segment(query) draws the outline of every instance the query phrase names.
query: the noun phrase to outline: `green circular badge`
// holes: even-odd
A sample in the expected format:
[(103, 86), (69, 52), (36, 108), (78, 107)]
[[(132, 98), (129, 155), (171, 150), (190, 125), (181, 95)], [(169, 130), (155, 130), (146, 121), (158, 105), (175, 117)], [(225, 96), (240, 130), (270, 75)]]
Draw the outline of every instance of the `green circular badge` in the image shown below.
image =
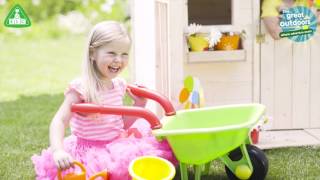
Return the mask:
[(280, 37), (286, 37), (296, 42), (303, 42), (308, 40), (315, 34), (317, 26), (317, 19), (313, 12), (308, 8), (303, 6), (298, 6), (296, 7), (291, 8), (284, 10), (283, 9), (283, 13), (281, 17), (280, 26), (282, 28), (282, 32), (280, 33)]

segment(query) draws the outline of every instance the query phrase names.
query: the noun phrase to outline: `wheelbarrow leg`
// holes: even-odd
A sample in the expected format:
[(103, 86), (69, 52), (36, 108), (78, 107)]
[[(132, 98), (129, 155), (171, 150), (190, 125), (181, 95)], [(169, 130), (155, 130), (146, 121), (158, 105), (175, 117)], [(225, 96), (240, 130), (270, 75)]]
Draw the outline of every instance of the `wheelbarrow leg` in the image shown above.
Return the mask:
[(184, 163), (180, 162), (180, 166), (181, 180), (188, 180), (188, 176), (187, 165)]
[(201, 178), (202, 165), (195, 165), (195, 180), (200, 180)]
[(208, 175), (210, 170), (211, 162), (210, 160), (209, 162), (204, 165), (204, 169), (202, 174)]

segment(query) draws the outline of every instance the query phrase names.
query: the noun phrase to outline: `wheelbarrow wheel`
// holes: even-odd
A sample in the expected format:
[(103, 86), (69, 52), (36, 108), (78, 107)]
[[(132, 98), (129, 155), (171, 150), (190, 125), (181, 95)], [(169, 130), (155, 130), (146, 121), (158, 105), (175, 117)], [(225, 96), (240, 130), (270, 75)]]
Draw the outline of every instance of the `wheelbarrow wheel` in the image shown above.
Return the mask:
[[(252, 174), (249, 179), (252, 180), (261, 180), (265, 179), (266, 176), (268, 171), (268, 160), (265, 155), (264, 152), (257, 147), (252, 145), (246, 145), (247, 151), (250, 157), (253, 168), (253, 170)], [(242, 154), (240, 148), (237, 148), (229, 153), (229, 158), (234, 161), (240, 160), (242, 158)], [(225, 166), (225, 170), (229, 179), (232, 180), (239, 180), (227, 166)]]

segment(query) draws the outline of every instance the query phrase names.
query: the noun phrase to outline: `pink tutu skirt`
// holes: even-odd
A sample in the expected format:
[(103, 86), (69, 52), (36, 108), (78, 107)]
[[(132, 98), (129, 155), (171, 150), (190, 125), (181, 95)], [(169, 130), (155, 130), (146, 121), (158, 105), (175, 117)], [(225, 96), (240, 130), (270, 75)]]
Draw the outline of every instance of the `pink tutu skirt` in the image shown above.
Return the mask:
[[(131, 161), (137, 157), (147, 155), (151, 155), (164, 158), (176, 165), (177, 161), (173, 154), (169, 145), (166, 141), (159, 142), (150, 133), (149, 135), (143, 134), (143, 138), (137, 138), (133, 136), (123, 138), (119, 138), (110, 142), (86, 140), (72, 135), (64, 139), (64, 145), (65, 151), (69, 153), (74, 159), (80, 162), (85, 166), (87, 174), (87, 178), (98, 172), (107, 170), (108, 174), (109, 180), (126, 180), (131, 179), (128, 172), (128, 167)], [(42, 151), (41, 155), (33, 155), (31, 159), (32, 159), (35, 169), (36, 177), (37, 180), (57, 180), (57, 168), (54, 163), (51, 149), (49, 148)], [(75, 168), (75, 169), (64, 171), (63, 174), (73, 171), (79, 172), (80, 168)]]

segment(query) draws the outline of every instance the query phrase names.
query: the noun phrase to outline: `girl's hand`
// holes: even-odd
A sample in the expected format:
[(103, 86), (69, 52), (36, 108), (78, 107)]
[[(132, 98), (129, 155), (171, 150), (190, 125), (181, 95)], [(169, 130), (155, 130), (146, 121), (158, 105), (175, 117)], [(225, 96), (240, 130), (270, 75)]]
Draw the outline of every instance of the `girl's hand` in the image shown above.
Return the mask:
[(127, 92), (130, 97), (134, 100), (134, 106), (142, 107), (146, 107), (145, 106), (147, 102), (147, 99), (145, 98), (139, 97), (134, 95), (129, 88), (127, 88)]
[(53, 158), (56, 165), (60, 170), (64, 170), (69, 168), (72, 167), (73, 167), (73, 160), (72, 158), (68, 153), (61, 149), (57, 149), (59, 150), (54, 150), (53, 154)]

